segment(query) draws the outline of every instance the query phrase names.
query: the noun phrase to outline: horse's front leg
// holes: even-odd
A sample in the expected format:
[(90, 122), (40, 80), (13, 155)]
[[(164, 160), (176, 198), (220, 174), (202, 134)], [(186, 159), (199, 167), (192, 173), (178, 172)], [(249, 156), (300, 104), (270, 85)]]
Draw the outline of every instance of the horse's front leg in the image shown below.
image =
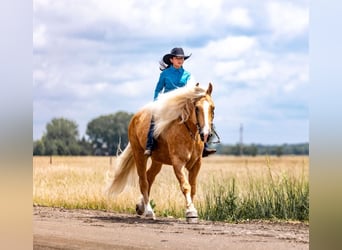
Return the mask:
[(192, 207), (188, 208), (187, 213), (188, 213), (188, 217), (193, 217), (197, 218), (197, 211), (193, 204), (195, 195), (196, 195), (197, 183), (197, 178), (201, 165), (201, 157), (193, 166), (189, 171), (189, 181), (191, 189), (191, 193)]
[(186, 203), (186, 218), (188, 222), (196, 222), (198, 216), (197, 211), (193, 203), (192, 198), (192, 189), (186, 177), (185, 170), (185, 163), (181, 164), (175, 164), (173, 168), (176, 176), (179, 182), (181, 190), (185, 197)]
[(193, 166), (189, 171), (189, 181), (191, 188), (191, 196), (192, 202), (194, 199), (195, 194), (196, 196), (197, 177), (201, 166), (201, 157)]

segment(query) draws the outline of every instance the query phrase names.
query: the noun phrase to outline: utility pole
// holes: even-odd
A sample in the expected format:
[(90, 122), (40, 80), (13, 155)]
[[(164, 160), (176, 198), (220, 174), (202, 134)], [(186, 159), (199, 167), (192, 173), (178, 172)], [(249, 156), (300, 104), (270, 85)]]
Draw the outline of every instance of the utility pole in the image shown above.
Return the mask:
[(240, 146), (239, 144), (240, 148), (240, 156), (244, 155), (243, 154), (243, 125), (241, 122), (239, 131), (240, 133)]

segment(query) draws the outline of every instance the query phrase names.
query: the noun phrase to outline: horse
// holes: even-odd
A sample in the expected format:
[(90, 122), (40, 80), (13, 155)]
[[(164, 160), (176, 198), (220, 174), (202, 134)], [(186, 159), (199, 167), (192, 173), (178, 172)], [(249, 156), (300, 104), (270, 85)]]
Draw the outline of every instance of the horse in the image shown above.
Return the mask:
[[(136, 211), (138, 215), (152, 218), (156, 218), (149, 199), (151, 188), (156, 176), (161, 170), (163, 164), (172, 165), (176, 177), (180, 185), (180, 188), (185, 198), (185, 202), (186, 206), (185, 215), (188, 222), (197, 220), (198, 214), (193, 202), (196, 191), (196, 180), (201, 166), (204, 144), (211, 135), (215, 108), (214, 103), (211, 97), (213, 86), (210, 82), (207, 89), (200, 88), (198, 82), (194, 87), (185, 86), (160, 95), (158, 99), (144, 107), (133, 116), (128, 126), (128, 131), (129, 143), (120, 155), (116, 158), (116, 170), (114, 174), (114, 178), (107, 191), (110, 196), (115, 196), (121, 193), (132, 176), (138, 174), (141, 197), (140, 201), (136, 206)], [(150, 167), (147, 170), (147, 161), (149, 156), (145, 156), (144, 153), (148, 131), (152, 116), (155, 122), (154, 135), (156, 146), (152, 151)], [(188, 178), (186, 178), (185, 169), (188, 171)]]

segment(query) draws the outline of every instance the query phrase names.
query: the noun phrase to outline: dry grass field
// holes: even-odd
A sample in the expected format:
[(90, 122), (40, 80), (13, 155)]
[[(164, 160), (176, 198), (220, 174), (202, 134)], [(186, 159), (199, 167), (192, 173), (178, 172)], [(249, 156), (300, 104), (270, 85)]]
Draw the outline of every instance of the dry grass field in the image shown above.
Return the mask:
[[(250, 210), (260, 209), (266, 216), (277, 217), (267, 206), (274, 207), (279, 210), (284, 210), (283, 205), (289, 201), (289, 206), (295, 210), (298, 205), (297, 199), (308, 211), (308, 195), (309, 161), (308, 156), (292, 156), (272, 157), (266, 156), (248, 157), (218, 156), (204, 158), (197, 182), (197, 193), (195, 204), (203, 218), (218, 220), (225, 220), (224, 213), (232, 213), (240, 218), (257, 217), (257, 215), (248, 214)], [(109, 210), (133, 213), (135, 212), (135, 204), (140, 195), (138, 185), (133, 186), (125, 191), (116, 200), (108, 199), (104, 192), (111, 178), (115, 164), (115, 157), (70, 157), (54, 156), (50, 157), (33, 157), (33, 203), (38, 205), (71, 208), (79, 208)], [(157, 216), (169, 216), (180, 217), (184, 216), (184, 208), (185, 202), (177, 181), (171, 166), (165, 165), (156, 179), (151, 192), (152, 205), (155, 210)], [(218, 206), (228, 207), (228, 211), (221, 211)], [(286, 210), (284, 218), (293, 219)], [(252, 208), (245, 208), (246, 204)], [(304, 220), (309, 219), (304, 216)]]

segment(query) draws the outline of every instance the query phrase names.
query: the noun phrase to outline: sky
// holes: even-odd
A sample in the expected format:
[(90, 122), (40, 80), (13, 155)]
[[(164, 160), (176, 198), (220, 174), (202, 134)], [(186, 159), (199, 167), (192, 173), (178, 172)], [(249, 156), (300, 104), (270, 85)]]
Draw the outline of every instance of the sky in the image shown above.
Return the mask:
[(122, 111), (134, 113), (153, 99), (154, 90), (160, 74), (159, 65), (161, 58), (175, 47), (182, 47), (187, 55), (191, 53), (191, 57), (184, 62), (184, 67), (200, 85), (206, 88), (209, 82), (213, 83), (213, 99), (215, 103), (215, 127), (223, 144), (234, 144), (240, 141), (240, 127), (243, 126), (243, 143), (274, 144), (309, 142), (309, 0), (236, 1), (228, 0), (195, 1), (183, 0), (166, 1), (134, 0), (119, 1), (103, 0), (77, 0), (71, 1), (33, 0), (33, 140), (40, 139), (46, 131), (46, 125), (54, 118), (65, 118), (75, 121), (78, 125), (80, 137), (85, 136), (87, 123), (100, 116)]

